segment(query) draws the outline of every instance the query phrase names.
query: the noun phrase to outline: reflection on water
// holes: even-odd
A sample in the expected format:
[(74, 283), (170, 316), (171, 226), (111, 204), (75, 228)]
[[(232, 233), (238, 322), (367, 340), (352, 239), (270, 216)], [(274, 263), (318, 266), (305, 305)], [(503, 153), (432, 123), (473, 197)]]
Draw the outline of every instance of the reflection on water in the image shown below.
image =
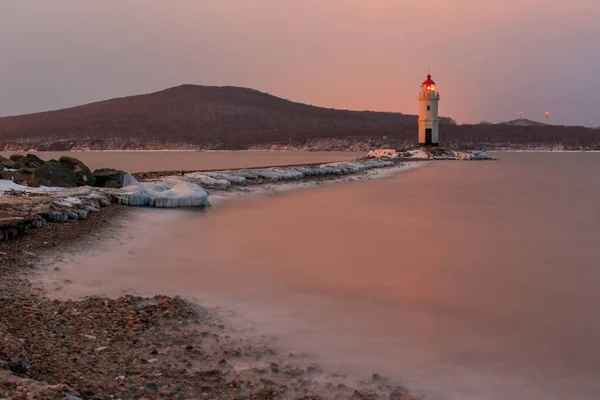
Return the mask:
[(284, 349), (314, 353), (325, 366), (355, 373), (381, 372), (427, 395), (448, 399), (596, 399), (600, 393), (600, 341), (600, 322), (595, 313), (600, 304), (599, 199), (600, 154), (499, 154), (500, 161), (481, 163), (457, 162), (439, 163), (384, 179), (327, 186), (265, 197), (238, 199), (201, 212), (137, 210), (116, 242), (107, 239), (106, 244), (59, 262), (61, 271), (47, 276), (51, 283), (69, 279), (75, 282), (64, 289), (68, 295), (106, 294), (117, 295), (126, 290), (144, 295), (181, 293), (235, 311), (234, 323), (255, 333), (277, 334)]
[[(101, 151), (87, 151), (83, 152), (39, 152), (35, 153), (43, 160), (58, 159), (62, 156), (69, 156), (77, 158), (84, 162), (90, 169), (107, 168), (120, 169), (131, 173), (140, 172), (180, 170), (206, 170), (273, 166), (353, 160), (364, 155), (364, 153), (348, 152), (296, 152), (274, 151), (233, 151), (203, 152), (189, 151), (185, 152), (171, 151), (140, 151), (113, 152)], [(14, 153), (8, 152), (0, 152), (0, 154), (7, 157)]]

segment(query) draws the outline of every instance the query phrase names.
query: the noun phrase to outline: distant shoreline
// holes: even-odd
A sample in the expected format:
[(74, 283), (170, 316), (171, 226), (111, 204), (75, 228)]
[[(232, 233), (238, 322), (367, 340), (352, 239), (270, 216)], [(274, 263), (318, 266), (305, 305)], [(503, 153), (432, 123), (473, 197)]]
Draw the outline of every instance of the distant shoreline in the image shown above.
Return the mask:
[[(111, 150), (89, 149), (91, 150), (30, 150), (0, 151), (0, 155), (14, 154), (41, 153), (159, 153), (163, 152), (168, 153), (234, 153), (249, 152), (256, 153), (260, 152), (279, 153), (327, 153), (331, 152), (348, 153), (365, 153), (362, 151), (358, 151), (350, 149), (346, 150), (335, 149), (319, 150), (295, 149), (229, 149), (219, 150), (197, 149), (145, 149), (121, 150), (117, 149)], [(586, 149), (573, 149), (555, 150), (549, 149), (540, 148), (536, 149), (496, 149), (484, 150), (487, 152), (497, 152), (518, 153), (522, 152), (541, 153), (599, 153), (600, 150)]]

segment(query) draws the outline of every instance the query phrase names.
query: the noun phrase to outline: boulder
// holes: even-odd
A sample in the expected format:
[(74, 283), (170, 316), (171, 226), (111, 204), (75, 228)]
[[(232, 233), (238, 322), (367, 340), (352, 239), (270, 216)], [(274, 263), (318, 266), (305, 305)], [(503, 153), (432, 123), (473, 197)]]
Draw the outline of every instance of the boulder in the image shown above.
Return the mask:
[(28, 160), (28, 167), (33, 168), (40, 168), (45, 162), (35, 155), (30, 153), (25, 156)]
[(122, 188), (123, 186), (123, 184), (116, 180), (107, 180), (104, 184), (104, 186), (102, 187), (109, 188)]
[(20, 155), (13, 155), (9, 158), (14, 162), (14, 164), (13, 168), (17, 169), (24, 168), (24, 167), (29, 168), (28, 164), (29, 160), (24, 156)]
[(9, 159), (14, 162), (15, 162), (20, 159), (23, 158), (25, 158), (26, 157), (20, 154), (14, 154), (10, 156), (9, 155)]
[(35, 171), (35, 169), (31, 168), (24, 167), (17, 170), (18, 173), (24, 175), (33, 175), (33, 174)]
[(41, 167), (45, 162), (35, 155), (33, 154), (27, 154), (26, 156), (15, 154), (10, 156), (10, 160), (14, 162), (13, 168), (17, 169), (24, 168), (32, 168), (36, 169)]
[(46, 162), (39, 168), (34, 171), (32, 181), (38, 185), (61, 187), (69, 188), (77, 186), (77, 180), (75, 174), (64, 166), (64, 165), (55, 160), (51, 160)]
[(124, 171), (114, 169), (106, 168), (101, 168), (103, 169), (98, 169), (93, 172), (93, 175), (95, 179), (95, 186), (98, 187), (121, 188), (123, 185), (124, 178), (126, 174)]
[(73, 157), (63, 156), (57, 161), (63, 165), (69, 170), (75, 174), (78, 186), (94, 186), (96, 182), (96, 179), (89, 168), (81, 161)]
[(13, 161), (8, 158), (4, 157), (0, 155), (0, 170), (4, 168), (10, 169), (14, 168), (14, 161)]

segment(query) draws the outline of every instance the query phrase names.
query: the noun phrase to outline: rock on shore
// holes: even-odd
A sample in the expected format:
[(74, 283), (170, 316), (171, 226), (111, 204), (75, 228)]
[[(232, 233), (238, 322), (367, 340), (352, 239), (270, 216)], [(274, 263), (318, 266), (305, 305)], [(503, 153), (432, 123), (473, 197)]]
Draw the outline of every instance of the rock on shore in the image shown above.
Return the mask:
[(82, 162), (74, 157), (62, 156), (58, 160), (65, 168), (73, 173), (76, 179), (76, 183), (78, 186), (82, 186), (86, 185), (91, 186), (96, 186), (96, 177), (86, 165)]
[(68, 188), (76, 187), (78, 185), (76, 175), (62, 164), (54, 160), (49, 160), (40, 167), (34, 170), (33, 175), (33, 182), (37, 186), (44, 186)]

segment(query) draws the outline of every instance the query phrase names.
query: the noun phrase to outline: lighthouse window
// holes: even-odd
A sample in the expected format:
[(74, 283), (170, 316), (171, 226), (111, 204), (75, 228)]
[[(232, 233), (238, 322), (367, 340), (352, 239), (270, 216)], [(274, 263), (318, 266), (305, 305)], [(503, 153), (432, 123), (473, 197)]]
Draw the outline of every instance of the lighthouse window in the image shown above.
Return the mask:
[(430, 111), (430, 107), (429, 104), (427, 107), (427, 111)]

